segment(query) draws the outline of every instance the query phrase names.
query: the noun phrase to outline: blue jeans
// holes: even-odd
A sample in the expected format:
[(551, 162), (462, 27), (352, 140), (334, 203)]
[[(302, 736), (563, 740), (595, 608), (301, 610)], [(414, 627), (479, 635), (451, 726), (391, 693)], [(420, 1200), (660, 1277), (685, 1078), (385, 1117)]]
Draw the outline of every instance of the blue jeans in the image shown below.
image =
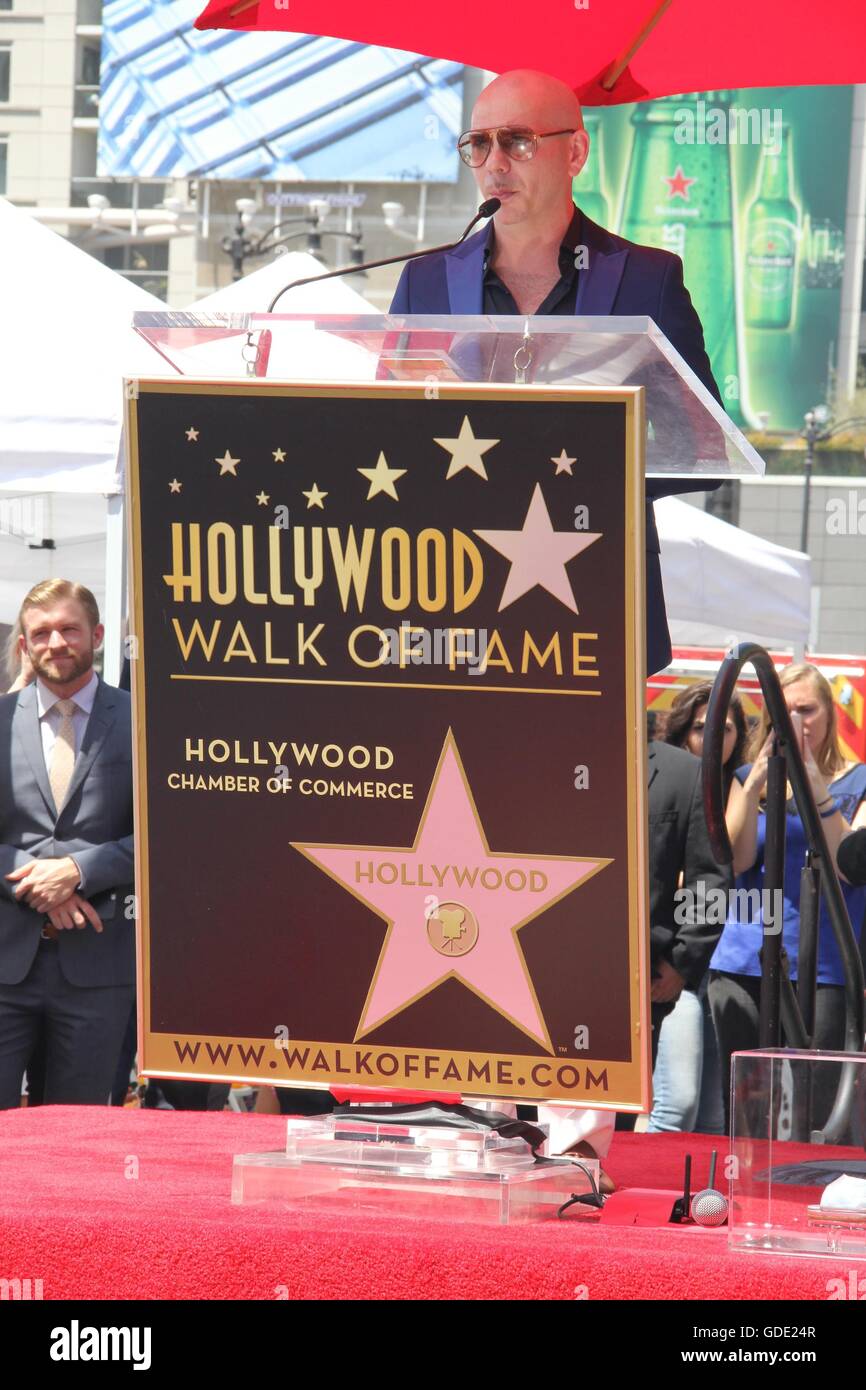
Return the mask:
[(717, 1045), (704, 982), (698, 992), (684, 989), (675, 1007), (662, 1023), (656, 1063), (653, 1074), (654, 1101), (647, 1132), (683, 1132), (724, 1133), (724, 1111)]

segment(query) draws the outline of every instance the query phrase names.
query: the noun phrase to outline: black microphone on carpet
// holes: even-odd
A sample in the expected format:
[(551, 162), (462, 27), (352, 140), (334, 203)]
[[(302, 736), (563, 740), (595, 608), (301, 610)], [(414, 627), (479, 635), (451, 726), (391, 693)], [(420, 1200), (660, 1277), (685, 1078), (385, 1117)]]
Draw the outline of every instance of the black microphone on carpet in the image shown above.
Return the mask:
[(272, 313), (277, 302), (283, 295), (293, 288), (327, 279), (397, 264), (432, 254), (452, 250), (462, 243), (479, 221), (493, 216), (501, 206), (501, 200), (494, 196), (481, 204), (477, 212), (457, 240), (443, 245), (416, 251), (381, 260), (348, 266), (297, 280), (279, 290), (270, 303), (267, 313)]
[(690, 1191), (691, 1169), (691, 1154), (685, 1156), (683, 1195), (674, 1202), (669, 1221), (673, 1223), (680, 1223), (688, 1221), (690, 1217), (691, 1198)]
[(837, 863), (839, 871), (850, 884), (857, 886), (866, 885), (866, 827), (852, 832), (842, 840), (837, 851)]
[(728, 1199), (715, 1186), (717, 1151), (712, 1152), (708, 1187), (695, 1194), (691, 1204), (691, 1216), (696, 1224), (705, 1227), (716, 1227), (726, 1223), (728, 1215)]

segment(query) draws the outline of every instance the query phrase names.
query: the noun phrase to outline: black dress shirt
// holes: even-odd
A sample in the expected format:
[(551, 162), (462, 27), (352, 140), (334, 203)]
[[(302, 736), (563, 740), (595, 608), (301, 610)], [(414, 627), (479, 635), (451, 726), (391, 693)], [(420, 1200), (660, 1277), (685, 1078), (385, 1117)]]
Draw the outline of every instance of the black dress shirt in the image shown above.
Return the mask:
[[(560, 278), (537, 309), (533, 311), (533, 315), (574, 315), (575, 311), (579, 272), (575, 258), (575, 249), (579, 241), (580, 215), (576, 206), (572, 218), (561, 245), (559, 255)], [(489, 248), (484, 262), (483, 283), (483, 313), (490, 315), (516, 314), (520, 312), (510, 291), (489, 264)]]

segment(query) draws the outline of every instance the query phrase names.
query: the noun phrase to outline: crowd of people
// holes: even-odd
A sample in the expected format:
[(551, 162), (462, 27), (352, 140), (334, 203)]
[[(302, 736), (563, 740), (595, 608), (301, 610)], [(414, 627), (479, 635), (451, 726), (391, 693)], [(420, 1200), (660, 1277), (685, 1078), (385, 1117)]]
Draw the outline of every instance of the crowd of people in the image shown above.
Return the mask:
[[(103, 635), (95, 597), (82, 585), (55, 579), (36, 585), (26, 596), (6, 650), (6, 693), (0, 703), (0, 1108), (47, 1103), (123, 1104), (135, 1073), (133, 805), (130, 694), (107, 685), (94, 670)], [(654, 1095), (649, 1131), (727, 1132), (731, 1053), (757, 1047), (763, 907), (767, 769), (773, 739), (765, 709), (751, 727), (739, 695), (729, 703), (723, 746), (723, 782), (728, 830), (734, 854), (733, 870), (716, 864), (711, 854), (701, 795), (700, 760), (711, 685), (700, 681), (679, 690), (665, 715), (650, 722), (648, 804)], [(832, 688), (815, 665), (800, 663), (784, 667), (780, 679), (831, 854), (851, 830), (866, 825), (866, 764), (846, 758), (840, 743)], [(844, 1003), (842, 964), (825, 905), (820, 916), (814, 1046), (832, 1050), (843, 1045)], [(801, 869), (806, 851), (806, 832), (792, 799), (788, 799), (782, 937), (791, 979), (797, 979)], [(222, 1108), (229, 1088), (178, 1081), (151, 1083), (146, 1103), (193, 1109)], [(262, 1092), (258, 1106), (310, 1113), (329, 1108), (328, 1092)], [(844, 899), (858, 941), (866, 914), (866, 889), (842, 882)], [(725, 921), (700, 910), (711, 888), (758, 890), (728, 892)], [(830, 1091), (819, 1100), (818, 1124), (833, 1101)]]
[[(763, 894), (765, 875), (767, 769), (773, 739), (766, 707), (750, 730), (739, 696), (733, 696), (728, 712), (722, 754), (727, 828), (733, 851), (733, 892), (729, 893), (727, 914), (696, 992), (685, 986), (662, 1030), (654, 1080), (655, 1101), (649, 1128), (724, 1133), (728, 1130), (732, 1053), (759, 1047), (759, 1005), (764, 916), (772, 908)], [(839, 739), (833, 690), (825, 676), (812, 663), (795, 663), (782, 669), (780, 680), (831, 855), (835, 856), (843, 837), (866, 824), (866, 764), (846, 758)], [(834, 1051), (843, 1047), (845, 1013), (842, 965), (826, 906), (822, 900), (819, 922), (817, 987), (813, 1047)], [(800, 924), (801, 871), (806, 859), (807, 835), (789, 787), (786, 809), (786, 847), (782, 910), (782, 941), (790, 979), (796, 982)], [(700, 755), (711, 686), (697, 682), (678, 693), (658, 736)], [(842, 881), (842, 891), (852, 926), (862, 949), (866, 888)], [(834, 1091), (832, 1071), (825, 1071), (824, 1093), (812, 1115), (816, 1127), (829, 1115)]]

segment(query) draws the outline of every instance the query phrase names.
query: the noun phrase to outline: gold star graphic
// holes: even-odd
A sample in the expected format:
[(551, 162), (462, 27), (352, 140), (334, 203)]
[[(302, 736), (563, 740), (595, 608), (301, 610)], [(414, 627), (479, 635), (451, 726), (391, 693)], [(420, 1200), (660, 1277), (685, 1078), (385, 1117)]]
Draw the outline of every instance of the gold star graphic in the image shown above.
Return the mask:
[(551, 461), (556, 465), (556, 476), (565, 473), (573, 477), (572, 468), (577, 459), (568, 456), (563, 448), (559, 457), (551, 457)]
[(483, 479), (488, 480), (486, 469), (481, 456), (498, 443), (500, 439), (479, 439), (475, 437), (468, 416), (464, 416), (458, 436), (454, 438), (435, 438), (435, 442), (446, 450), (452, 455), (446, 476), (446, 481), (467, 467)]
[(186, 432), (186, 437), (189, 442), (197, 442), (199, 434), (199, 431), (193, 427), (190, 427)]
[(269, 496), (263, 491), (256, 495), (256, 498), (258, 505), (263, 506), (268, 504), (269, 500)]
[(223, 457), (214, 459), (220, 466), (220, 476), (229, 473), (236, 477), (236, 468), (240, 461), (240, 458), (233, 458), (227, 449)]
[(395, 484), (396, 480), (405, 474), (408, 470), (389, 468), (384, 453), (381, 451), (375, 468), (358, 468), (357, 471), (369, 481), (370, 485), (366, 500), (370, 500), (381, 492), (395, 500), (399, 500)]
[(286, 452), (280, 448), (278, 448), (272, 452), (272, 456), (276, 462), (283, 462), (286, 457)]
[(178, 479), (173, 479), (169, 484), (170, 491), (173, 493), (180, 493), (182, 488), (182, 483), (177, 480)]
[(318, 485), (314, 483), (312, 489), (308, 491), (303, 491), (303, 495), (308, 499), (307, 506), (308, 511), (313, 507), (317, 507), (323, 510), (323, 505), (324, 499), (330, 494), (319, 490)]

